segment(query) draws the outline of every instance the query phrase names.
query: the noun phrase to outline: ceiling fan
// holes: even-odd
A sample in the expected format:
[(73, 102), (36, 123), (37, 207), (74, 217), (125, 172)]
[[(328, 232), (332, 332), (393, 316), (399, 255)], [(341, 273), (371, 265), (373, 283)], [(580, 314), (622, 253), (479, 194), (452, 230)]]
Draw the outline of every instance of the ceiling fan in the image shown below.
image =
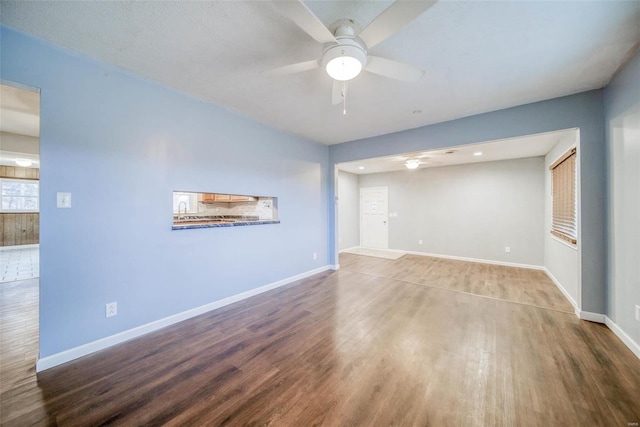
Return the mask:
[[(273, 1), (283, 15), (287, 17), (318, 42), (325, 44), (320, 58), (283, 66), (264, 73), (269, 76), (284, 76), (323, 67), (333, 80), (332, 103), (346, 106), (347, 82), (359, 75), (362, 70), (390, 78), (408, 82), (418, 81), (425, 72), (411, 65), (380, 57), (369, 55), (368, 50), (394, 34), (437, 2), (435, 1), (396, 1), (372, 21), (366, 28), (356, 34), (356, 26), (353, 20), (346, 19), (338, 21), (335, 31), (331, 32), (306, 6), (301, 0)], [(343, 115), (347, 110), (343, 108)]]

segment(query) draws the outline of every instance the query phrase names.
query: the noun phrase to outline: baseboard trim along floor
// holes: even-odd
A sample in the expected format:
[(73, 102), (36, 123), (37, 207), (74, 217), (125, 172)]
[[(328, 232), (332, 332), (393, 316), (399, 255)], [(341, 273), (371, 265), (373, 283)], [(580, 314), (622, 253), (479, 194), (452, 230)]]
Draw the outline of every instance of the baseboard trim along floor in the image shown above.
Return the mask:
[(621, 328), (610, 318), (606, 315), (598, 313), (583, 311), (578, 311), (577, 314), (580, 319), (596, 323), (600, 323), (606, 325), (640, 360), (640, 344), (636, 342)]
[(569, 293), (555, 277), (546, 267), (542, 267), (543, 270), (556, 286), (573, 306), (575, 310), (576, 316), (580, 318), (580, 309), (577, 303), (574, 299)]
[(604, 316), (604, 322), (607, 327), (619, 338), (640, 360), (640, 344), (636, 342), (628, 335), (611, 319), (607, 316)]
[(456, 256), (451, 255), (435, 254), (417, 251), (400, 250), (394, 249), (387, 249), (388, 251), (393, 252), (397, 252), (405, 254), (438, 258), (454, 260), (471, 262), (495, 265), (513, 267), (524, 268), (538, 270), (544, 270), (543, 266), (534, 265), (492, 260), (472, 258), (468, 257)]
[(385, 249), (365, 248), (361, 247), (347, 249), (342, 251), (342, 253), (349, 253), (359, 255), (375, 257), (394, 260), (399, 258), (405, 255), (404, 251), (391, 250)]
[(36, 372), (40, 372), (104, 349), (141, 336), (160, 329), (191, 318), (251, 297), (328, 270), (335, 270), (334, 265), (325, 265), (325, 266), (302, 273), (216, 301), (163, 318), (83, 345), (43, 358), (39, 358), (36, 364)]

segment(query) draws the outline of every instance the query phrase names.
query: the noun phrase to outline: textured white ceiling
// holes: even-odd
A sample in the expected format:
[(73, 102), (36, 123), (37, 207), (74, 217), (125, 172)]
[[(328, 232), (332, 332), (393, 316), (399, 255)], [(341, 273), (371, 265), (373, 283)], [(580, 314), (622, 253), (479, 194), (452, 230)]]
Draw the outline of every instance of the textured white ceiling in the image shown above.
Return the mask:
[[(340, 170), (356, 174), (366, 174), (399, 171), (406, 171), (405, 162), (410, 159), (418, 159), (420, 163), (419, 169), (431, 167), (449, 166), (463, 164), (543, 156), (547, 154), (560, 140), (568, 136), (575, 135), (576, 129), (563, 130), (514, 138), (511, 138), (437, 150), (416, 152), (376, 158), (338, 164)], [(473, 153), (483, 153), (477, 156)]]
[[(267, 124), (327, 144), (333, 144), (388, 133), (480, 113), (603, 87), (640, 39), (640, 1), (441, 1), (399, 32), (372, 49), (369, 53), (413, 64), (427, 71), (419, 83), (403, 83), (365, 72), (351, 82), (347, 101), (348, 115), (342, 116), (340, 106), (330, 105), (331, 79), (320, 69), (282, 78), (267, 78), (260, 73), (286, 64), (318, 58), (322, 47), (290, 21), (280, 15), (270, 1), (78, 2), (54, 1), (46, 2), (2, 1), (2, 23), (103, 60), (230, 109)], [(352, 18), (364, 27), (391, 2), (351, 1), (305, 1), (309, 8), (328, 26), (339, 18)]]

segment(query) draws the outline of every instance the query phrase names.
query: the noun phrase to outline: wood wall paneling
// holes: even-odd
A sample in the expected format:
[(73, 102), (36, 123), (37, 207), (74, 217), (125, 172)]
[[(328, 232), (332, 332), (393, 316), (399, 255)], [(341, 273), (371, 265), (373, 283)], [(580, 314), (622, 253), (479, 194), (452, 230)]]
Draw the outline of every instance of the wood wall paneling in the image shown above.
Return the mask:
[[(0, 213), (0, 246), (9, 246), (39, 244), (39, 213)], [(0, 166), (0, 178), (21, 179), (39, 180), (39, 169), (35, 168), (28, 168), (13, 166)]]
[(0, 178), (9, 178), (28, 179), (39, 180), (39, 169), (35, 168), (29, 168), (9, 166), (0, 166)]
[(0, 246), (11, 246), (35, 244), (39, 243), (39, 213), (0, 213), (0, 229), (2, 232), (0, 236)]

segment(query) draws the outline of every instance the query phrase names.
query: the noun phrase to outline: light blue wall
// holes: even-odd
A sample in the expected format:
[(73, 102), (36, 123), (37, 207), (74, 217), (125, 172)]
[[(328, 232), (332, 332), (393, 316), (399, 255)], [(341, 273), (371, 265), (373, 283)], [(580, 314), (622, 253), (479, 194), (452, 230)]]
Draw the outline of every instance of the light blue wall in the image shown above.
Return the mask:
[[(3, 26), (1, 30), (1, 77), (5, 80), (41, 88), (41, 236), (40, 357), (45, 357), (192, 308), (326, 265), (327, 261), (327, 229), (328, 147), (256, 123), (226, 110)], [(203, 191), (277, 196), (281, 225), (171, 231), (173, 190)], [(73, 209), (56, 209), (56, 192), (72, 192)], [(105, 303), (118, 301), (118, 316), (105, 319)], [(318, 252), (318, 260), (312, 260), (313, 251)]]
[(608, 316), (628, 335), (640, 346), (640, 324), (635, 318), (635, 305), (640, 305), (640, 109), (640, 51), (619, 72), (606, 89), (604, 99), (607, 143), (609, 162), (610, 195), (609, 202), (609, 247)]
[[(514, 137), (576, 127), (580, 128), (581, 144), (581, 182), (582, 258), (581, 262), (582, 276), (582, 310), (604, 314), (606, 307), (606, 223), (605, 219), (606, 171), (602, 90), (595, 90), (574, 95), (454, 120), (392, 134), (339, 144), (330, 147), (330, 164), (375, 157), (476, 143), (490, 140)], [(331, 217), (329, 226), (334, 227), (335, 217)], [(329, 242), (331, 248), (336, 248), (334, 240)], [(330, 189), (330, 198), (336, 190)]]

